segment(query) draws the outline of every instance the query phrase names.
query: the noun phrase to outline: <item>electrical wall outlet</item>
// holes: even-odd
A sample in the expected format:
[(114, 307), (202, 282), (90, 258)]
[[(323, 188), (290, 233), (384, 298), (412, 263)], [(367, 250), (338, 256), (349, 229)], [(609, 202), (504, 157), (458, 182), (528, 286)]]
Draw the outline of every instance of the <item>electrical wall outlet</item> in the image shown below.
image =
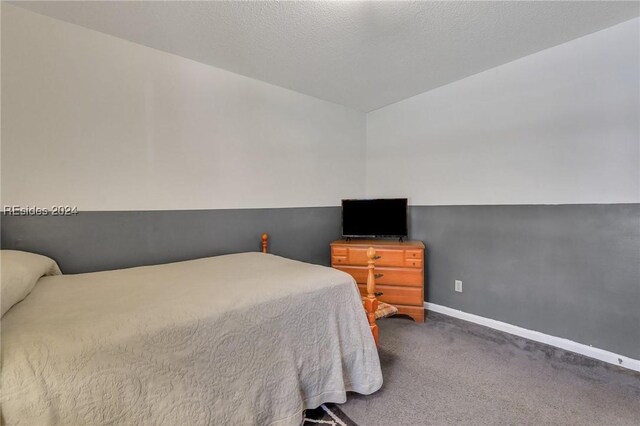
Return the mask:
[(460, 280), (455, 280), (455, 291), (458, 292), (462, 292), (462, 281)]

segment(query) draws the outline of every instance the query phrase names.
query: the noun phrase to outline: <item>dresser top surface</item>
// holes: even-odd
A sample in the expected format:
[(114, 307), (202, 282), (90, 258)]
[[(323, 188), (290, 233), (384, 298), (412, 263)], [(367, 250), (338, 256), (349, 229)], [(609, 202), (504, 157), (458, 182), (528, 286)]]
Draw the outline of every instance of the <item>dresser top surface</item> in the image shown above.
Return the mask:
[(331, 246), (346, 246), (361, 247), (365, 246), (367, 247), (371, 246), (380, 247), (407, 248), (425, 248), (423, 241), (409, 240), (401, 242), (396, 239), (391, 240), (377, 239), (353, 239), (348, 241), (344, 239), (332, 241)]

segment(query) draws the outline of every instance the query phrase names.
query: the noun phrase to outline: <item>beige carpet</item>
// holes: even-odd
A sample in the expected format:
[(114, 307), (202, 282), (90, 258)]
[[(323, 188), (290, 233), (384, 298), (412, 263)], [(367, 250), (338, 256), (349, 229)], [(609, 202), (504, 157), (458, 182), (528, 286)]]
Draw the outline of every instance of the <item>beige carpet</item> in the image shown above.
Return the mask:
[(385, 383), (380, 391), (370, 396), (350, 394), (348, 402), (339, 407), (360, 426), (395, 425), (537, 425), (546, 424), (569, 425), (640, 425), (640, 374), (626, 370), (568, 352), (431, 312), (426, 324), (417, 324), (406, 318), (389, 318), (379, 322), (381, 343), (380, 352)]

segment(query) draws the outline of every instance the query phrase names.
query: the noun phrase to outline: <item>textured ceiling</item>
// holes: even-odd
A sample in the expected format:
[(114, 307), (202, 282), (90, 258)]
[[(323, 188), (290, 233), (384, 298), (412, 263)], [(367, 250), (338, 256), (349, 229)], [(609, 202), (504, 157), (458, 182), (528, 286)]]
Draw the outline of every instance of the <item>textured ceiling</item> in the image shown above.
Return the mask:
[(640, 2), (300, 2), (16, 2), (17, 6), (277, 85), (364, 111), (370, 111), (493, 67), (633, 18), (640, 15)]

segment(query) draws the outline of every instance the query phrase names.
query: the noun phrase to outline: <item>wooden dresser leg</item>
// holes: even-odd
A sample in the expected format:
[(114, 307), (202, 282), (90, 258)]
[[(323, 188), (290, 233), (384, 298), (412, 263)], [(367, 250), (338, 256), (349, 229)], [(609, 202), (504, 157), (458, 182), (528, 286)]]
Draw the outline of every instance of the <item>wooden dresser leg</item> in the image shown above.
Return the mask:
[(424, 323), (425, 321), (425, 311), (423, 310), (419, 313), (409, 314), (410, 317), (417, 323)]

